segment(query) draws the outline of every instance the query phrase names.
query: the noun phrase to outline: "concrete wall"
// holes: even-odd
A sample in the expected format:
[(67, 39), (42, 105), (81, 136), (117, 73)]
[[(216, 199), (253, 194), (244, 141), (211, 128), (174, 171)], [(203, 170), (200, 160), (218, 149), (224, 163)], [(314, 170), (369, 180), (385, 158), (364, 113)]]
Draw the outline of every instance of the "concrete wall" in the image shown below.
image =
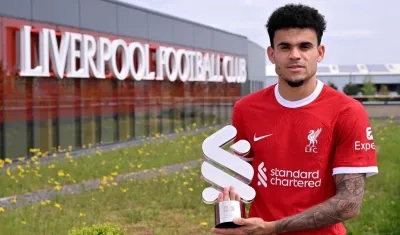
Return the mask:
[(393, 103), (394, 104), (379, 105), (381, 104), (364, 104), (364, 106), (366, 109), (370, 118), (382, 118), (395, 117), (396, 119), (400, 118), (400, 105), (398, 102), (397, 104)]
[(248, 72), (248, 80), (242, 87), (242, 95), (250, 93), (256, 91), (265, 87), (266, 85), (266, 77), (265, 72), (266, 56), (265, 49), (259, 45), (249, 40), (248, 39), (247, 46), (247, 52), (248, 58), (247, 56)]
[(246, 55), (248, 50), (246, 37), (226, 32), (203, 25), (174, 17), (147, 9), (110, 0), (4, 0), (0, 0), (0, 15), (5, 16), (18, 18), (85, 29), (148, 40), (210, 50), (230, 53), (240, 55)]

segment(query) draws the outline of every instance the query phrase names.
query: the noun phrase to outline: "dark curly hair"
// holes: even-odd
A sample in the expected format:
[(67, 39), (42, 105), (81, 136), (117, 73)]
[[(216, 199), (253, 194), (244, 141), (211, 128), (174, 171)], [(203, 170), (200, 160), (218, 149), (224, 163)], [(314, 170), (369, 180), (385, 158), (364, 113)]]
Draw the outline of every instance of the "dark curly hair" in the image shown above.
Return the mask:
[(275, 10), (270, 16), (266, 25), (267, 30), (269, 35), (271, 46), (273, 46), (273, 42), (274, 36), (276, 31), (281, 29), (298, 28), (309, 28), (315, 30), (317, 37), (318, 41), (318, 45), (320, 45), (323, 34), (326, 28), (326, 22), (324, 16), (319, 13), (317, 9), (301, 4), (287, 4)]

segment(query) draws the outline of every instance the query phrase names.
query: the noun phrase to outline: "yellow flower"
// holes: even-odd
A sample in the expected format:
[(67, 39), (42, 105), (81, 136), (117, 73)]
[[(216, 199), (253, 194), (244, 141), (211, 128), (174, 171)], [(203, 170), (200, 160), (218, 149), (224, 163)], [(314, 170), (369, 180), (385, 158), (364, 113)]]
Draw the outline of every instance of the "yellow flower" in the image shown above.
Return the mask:
[(5, 209), (2, 207), (0, 207), (0, 212), (5, 212)]
[(203, 226), (207, 226), (209, 224), (206, 222), (201, 222), (200, 225)]
[(56, 203), (55, 202), (54, 206), (59, 209), (61, 210), (62, 208), (60, 204)]
[(63, 177), (65, 174), (63, 170), (59, 170), (57, 174), (59, 175), (57, 176)]

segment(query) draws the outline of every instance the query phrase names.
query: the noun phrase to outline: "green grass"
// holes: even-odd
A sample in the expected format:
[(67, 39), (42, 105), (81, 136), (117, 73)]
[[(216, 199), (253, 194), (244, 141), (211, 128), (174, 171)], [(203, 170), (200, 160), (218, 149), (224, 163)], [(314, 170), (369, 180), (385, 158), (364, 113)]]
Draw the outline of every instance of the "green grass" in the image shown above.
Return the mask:
[(374, 139), (379, 149), (378, 158), (379, 170), (379, 174), (367, 179), (366, 188), (366, 192), (361, 214), (358, 218), (352, 220), (346, 223), (349, 230), (349, 235), (356, 235), (360, 234), (364, 235), (387, 234), (400, 234), (400, 184), (399, 180), (400, 176), (400, 159), (399, 155), (400, 137), (400, 124), (391, 124), (387, 126), (375, 129)]
[[(209, 234), (209, 230), (213, 224), (213, 206), (204, 204), (201, 199), (201, 192), (207, 185), (199, 179), (199, 168), (188, 169), (183, 173), (175, 173), (171, 175), (164, 175), (154, 179), (139, 181), (130, 181), (118, 184), (109, 182), (101, 189), (72, 196), (65, 196), (18, 209), (7, 210), (0, 214), (0, 225), (2, 234), (14, 235), (37, 234), (65, 234), (73, 227), (81, 227), (87, 225), (109, 222), (116, 224), (126, 229), (127, 234), (160, 234), (164, 235)], [(389, 126), (383, 127), (374, 127), (374, 137), (379, 150), (379, 174), (368, 179), (366, 187), (367, 191), (360, 216), (345, 223), (349, 234), (357, 235), (400, 234), (400, 184), (398, 180), (400, 176), (400, 159), (398, 155), (398, 147), (400, 143), (400, 125), (389, 122)], [(176, 155), (189, 155), (198, 156), (199, 150), (189, 145), (182, 137), (172, 142), (185, 145), (178, 150), (174, 148), (168, 152), (168, 159), (162, 160), (165, 165), (170, 159), (175, 159)], [(152, 149), (161, 155), (168, 150), (165, 144), (164, 148)], [(106, 173), (114, 171), (111, 162)], [(151, 161), (158, 161), (155, 155), (151, 157)], [(141, 157), (144, 168), (146, 156)], [(186, 139), (194, 141), (192, 136), (186, 136)], [(87, 172), (92, 171), (97, 168), (90, 168)], [(90, 161), (96, 161), (93, 156)], [(77, 173), (76, 169), (70, 172)], [(151, 165), (150, 160), (147, 164)]]
[[(209, 130), (189, 136), (183, 136), (175, 138), (168, 138), (163, 135), (155, 137), (163, 140), (158, 142), (144, 143), (133, 147), (105, 152), (96, 151), (98, 153), (78, 158), (73, 158), (67, 153), (64, 157), (60, 156), (61, 159), (40, 167), (38, 161), (39, 157), (34, 157), (33, 160), (14, 170), (11, 170), (4, 164), (5, 172), (0, 174), (0, 197), (11, 196), (38, 190), (51, 188), (60, 189), (60, 186), (84, 181), (105, 176), (114, 176), (118, 174), (130, 173), (146, 169), (158, 168), (166, 165), (180, 163), (201, 158), (201, 144), (205, 137), (213, 131), (215, 131), (215, 127), (209, 127)], [(191, 129), (195, 129), (193, 124)]]

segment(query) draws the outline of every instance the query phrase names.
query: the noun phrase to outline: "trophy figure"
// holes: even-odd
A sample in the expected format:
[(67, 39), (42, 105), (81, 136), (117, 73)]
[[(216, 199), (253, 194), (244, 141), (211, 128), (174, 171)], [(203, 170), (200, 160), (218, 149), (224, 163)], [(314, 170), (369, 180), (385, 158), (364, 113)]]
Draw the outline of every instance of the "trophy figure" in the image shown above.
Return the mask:
[[(202, 193), (203, 202), (207, 204), (214, 204), (215, 216), (215, 228), (233, 228), (240, 227), (233, 222), (234, 218), (243, 218), (246, 216), (244, 203), (249, 203), (254, 200), (256, 193), (254, 189), (249, 185), (254, 175), (254, 169), (249, 163), (244, 160), (243, 156), (249, 153), (250, 149), (250, 143), (245, 140), (240, 140), (230, 146), (231, 152), (221, 149), (235, 138), (237, 131), (235, 127), (231, 125), (227, 125), (211, 135), (204, 140), (202, 145), (202, 149), (205, 159), (201, 167), (201, 173), (205, 181), (212, 185), (204, 189)], [(224, 187), (229, 187), (233, 186), (240, 197), (240, 201), (233, 200), (217, 202), (218, 196), (223, 190)], [(226, 169), (225, 172), (222, 168)]]

